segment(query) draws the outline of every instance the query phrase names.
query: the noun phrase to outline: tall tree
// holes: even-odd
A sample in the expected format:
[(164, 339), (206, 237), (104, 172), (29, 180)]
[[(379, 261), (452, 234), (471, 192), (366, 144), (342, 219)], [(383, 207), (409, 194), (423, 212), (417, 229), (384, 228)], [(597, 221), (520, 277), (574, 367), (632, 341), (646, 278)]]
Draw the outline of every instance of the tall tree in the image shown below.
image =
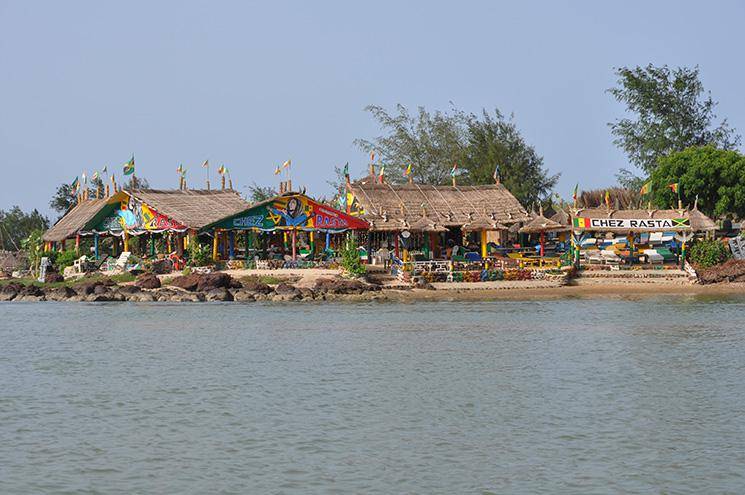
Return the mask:
[(248, 200), (253, 203), (257, 203), (272, 198), (278, 194), (274, 188), (270, 186), (261, 186), (254, 182), (252, 185), (248, 186), (249, 192), (248, 196)]
[(354, 142), (365, 152), (374, 151), (381, 164), (386, 166), (387, 180), (400, 183), (404, 180), (403, 171), (408, 164), (412, 164), (413, 178), (421, 183), (438, 184), (448, 182), (453, 164), (462, 162), (465, 153), (467, 115), (455, 108), (451, 113), (436, 112), (431, 113), (420, 106), (416, 115), (412, 116), (404, 106), (399, 104), (395, 114), (388, 113), (382, 106), (372, 105), (365, 108), (379, 124), (384, 134), (372, 140), (358, 139)]
[(502, 182), (519, 201), (525, 205), (533, 204), (547, 197), (559, 179), (560, 174), (550, 175), (544, 167), (544, 160), (523, 138), (512, 119), (505, 119), (497, 109), (493, 116), (483, 111), (480, 119), (473, 115), (469, 116), (467, 126), (467, 142), (463, 167), (467, 172), (463, 180), (471, 184), (493, 184), (495, 171)]
[(33, 232), (39, 230), (46, 230), (49, 226), (49, 220), (36, 210), (27, 213), (22, 211), (18, 206), (14, 206), (9, 211), (0, 210), (0, 250), (6, 250), (15, 251), (20, 249), (23, 241)]
[[(745, 156), (735, 150), (721, 150), (709, 145), (702, 147), (693, 147), (661, 159), (659, 165), (651, 175), (651, 197), (659, 208), (677, 207), (678, 194), (685, 205), (692, 205), (698, 197), (698, 206), (701, 211), (712, 217), (726, 216), (740, 218), (745, 217)], [(669, 185), (678, 183), (678, 192), (674, 192)]]
[(403, 172), (407, 165), (412, 164), (412, 175), (415, 181), (422, 183), (439, 184), (449, 183), (453, 164), (458, 163), (457, 175), (459, 182), (467, 184), (490, 184), (494, 182), (494, 170), (497, 165), (500, 169), (500, 177), (510, 191), (525, 205), (546, 197), (558, 179), (559, 175), (549, 175), (543, 165), (543, 158), (524, 140), (512, 119), (506, 119), (497, 109), (493, 116), (484, 110), (481, 115), (468, 114), (455, 108), (448, 112), (430, 112), (420, 107), (416, 116), (412, 116), (402, 105), (398, 105), (393, 115), (378, 106), (366, 107), (380, 125), (385, 134), (372, 140), (357, 139), (356, 144), (365, 151), (375, 151), (388, 172), (386, 178), (391, 182), (401, 182), (405, 180)]
[[(623, 67), (616, 69), (617, 86), (607, 90), (617, 101), (625, 105), (632, 118), (625, 118), (609, 123), (615, 144), (625, 152), (632, 164), (648, 175), (656, 169), (659, 159), (692, 146), (713, 145), (722, 149), (733, 149), (740, 143), (740, 137), (724, 118), (717, 126), (714, 109), (717, 104), (705, 90), (699, 78), (699, 69), (684, 67), (672, 69), (666, 65), (659, 67), (650, 64), (645, 67)], [(639, 185), (639, 180), (633, 171), (622, 169), (617, 177), (622, 184), (635, 187)]]
[[(65, 183), (58, 186), (49, 204), (50, 207), (61, 215), (65, 214), (70, 208), (75, 205), (77, 201), (74, 189), (71, 184)], [(96, 190), (98, 190), (100, 195), (104, 195), (105, 187), (101, 178), (95, 178), (97, 179), (92, 179), (88, 188), (88, 197), (93, 199), (96, 195)], [(147, 181), (143, 179), (138, 179), (138, 181), (143, 181), (147, 185)]]

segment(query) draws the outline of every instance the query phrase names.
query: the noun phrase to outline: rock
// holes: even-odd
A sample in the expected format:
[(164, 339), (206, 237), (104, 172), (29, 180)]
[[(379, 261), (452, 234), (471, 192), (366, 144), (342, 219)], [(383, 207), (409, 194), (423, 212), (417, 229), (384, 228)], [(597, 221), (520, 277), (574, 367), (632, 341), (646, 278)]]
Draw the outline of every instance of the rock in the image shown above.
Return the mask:
[(112, 300), (111, 294), (101, 293), (93, 293), (85, 296), (84, 301), (89, 302), (108, 302)]
[(104, 285), (96, 285), (94, 286), (93, 287), (93, 294), (98, 295), (102, 295), (107, 294), (110, 292), (108, 287)]
[(18, 295), (14, 300), (14, 301), (19, 302), (37, 302), (44, 301), (46, 300), (44, 295), (33, 295), (30, 294), (26, 295)]
[(102, 287), (105, 289), (98, 289), (98, 294), (104, 293), (100, 291), (105, 291), (107, 287), (115, 285), (110, 279), (103, 279), (105, 280), (84, 281), (79, 284), (77, 284), (74, 288), (79, 295), (87, 295), (94, 294), (97, 287)]
[(243, 286), (229, 275), (223, 272), (214, 272), (206, 274), (200, 276), (197, 288), (198, 292), (209, 292), (217, 288), (240, 288)]
[(166, 259), (160, 259), (154, 260), (151, 264), (151, 269), (153, 274), (164, 274), (171, 273), (173, 268), (173, 264), (170, 260)]
[(299, 294), (299, 290), (293, 286), (289, 284), (285, 283), (281, 283), (277, 285), (274, 291), (277, 294), (283, 294), (281, 295), (290, 294)]
[(320, 278), (316, 282), (314, 289), (317, 292), (321, 292), (333, 294), (358, 294), (369, 291), (377, 291), (381, 290), (380, 286), (368, 284), (362, 281), (357, 280), (339, 279)]
[(412, 283), (413, 287), (420, 289), (433, 290), (435, 289), (433, 285), (427, 281), (424, 277), (417, 276), (412, 278)]
[(706, 268), (697, 268), (697, 272), (699, 280), (702, 284), (718, 283), (723, 282), (738, 282), (745, 281), (745, 260), (731, 259), (721, 264)]
[(149, 292), (139, 291), (141, 292), (134, 292), (121, 294), (126, 298), (127, 301), (134, 302), (152, 302), (156, 301), (156, 297), (153, 293)]
[(11, 291), (6, 291), (8, 292), (2, 291), (4, 292), (0, 292), (0, 302), (5, 302), (10, 301), (16, 298), (17, 294), (17, 292)]
[(47, 272), (45, 275), (44, 281), (46, 284), (64, 282), (64, 278), (60, 273), (56, 272)]
[(263, 294), (268, 294), (272, 292), (272, 288), (268, 285), (264, 283), (252, 280), (250, 280), (243, 283), (243, 287), (246, 291)]
[(175, 278), (170, 281), (170, 285), (189, 291), (193, 291), (197, 290), (197, 289), (201, 275), (197, 274), (192, 274), (186, 275), (179, 276)]
[(219, 287), (208, 291), (205, 295), (205, 299), (208, 301), (233, 301), (233, 296), (227, 288), (223, 287)]
[(45, 294), (43, 290), (39, 287), (35, 285), (29, 285), (24, 287), (18, 292), (16, 300), (20, 297), (43, 297)]
[(239, 289), (232, 292), (233, 296), (233, 300), (237, 302), (251, 302), (255, 301), (255, 293), (244, 289)]
[(119, 286), (118, 289), (119, 293), (128, 295), (142, 292), (141, 288), (135, 285), (122, 285), (124, 286)]
[(161, 282), (159, 278), (153, 273), (146, 272), (138, 276), (135, 282), (135, 286), (144, 289), (155, 289), (161, 287)]
[(299, 293), (290, 293), (276, 294), (276, 293), (272, 295), (270, 300), (274, 302), (283, 302), (290, 301), (299, 300), (301, 296)]
[(66, 301), (78, 294), (72, 288), (65, 286), (57, 288), (49, 289), (46, 292), (46, 299), (52, 301)]
[(302, 299), (305, 300), (314, 300), (316, 296), (315, 292), (313, 290), (306, 288), (301, 288), (300, 290), (299, 288), (299, 293)]

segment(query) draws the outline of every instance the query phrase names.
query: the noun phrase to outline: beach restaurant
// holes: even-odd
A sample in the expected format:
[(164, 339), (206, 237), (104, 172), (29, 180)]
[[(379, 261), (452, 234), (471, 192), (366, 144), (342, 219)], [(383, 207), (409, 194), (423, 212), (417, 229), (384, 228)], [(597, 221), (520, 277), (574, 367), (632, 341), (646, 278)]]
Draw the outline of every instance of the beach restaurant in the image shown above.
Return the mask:
[[(531, 217), (512, 194), (501, 183), (477, 186), (461, 185), (427, 185), (410, 182), (406, 184), (392, 184), (376, 181), (376, 177), (372, 174), (358, 181), (348, 181), (346, 187), (346, 208), (350, 214), (366, 221), (369, 225), (369, 232), (365, 243), (368, 253), (375, 257), (378, 252), (386, 253), (391, 252), (404, 261), (421, 259), (428, 260), (451, 260), (453, 255), (459, 256), (466, 255), (474, 261), (482, 260), (488, 256), (488, 245), (497, 246), (507, 244), (510, 227), (530, 221)], [(456, 246), (460, 252), (451, 252)]]
[(74, 239), (77, 252), (80, 246), (81, 237), (93, 238), (94, 257), (99, 258), (100, 240), (104, 238), (112, 239), (112, 254), (129, 251), (132, 238), (148, 241), (150, 255), (157, 254), (157, 238), (161, 239), (165, 254), (173, 252), (182, 255), (190, 239), (194, 239), (205, 226), (247, 208), (249, 204), (235, 190), (195, 190), (180, 189), (176, 190), (121, 190), (104, 199), (83, 199), (42, 236), (49, 249), (65, 249), (67, 240)]
[(300, 258), (309, 261), (331, 256), (341, 243), (342, 235), (348, 231), (366, 231), (370, 226), (364, 219), (358, 218), (319, 202), (299, 192), (286, 192), (262, 202), (257, 203), (202, 227), (202, 231), (213, 236), (213, 260), (236, 259), (235, 243), (237, 234), (245, 236), (246, 259), (253, 257), (289, 261), (296, 261)]
[(606, 208), (592, 208), (573, 211), (571, 217), (572, 241), (576, 263), (583, 265), (623, 265), (684, 263), (686, 244), (696, 235), (704, 235), (715, 231), (717, 227), (716, 223), (701, 212), (694, 206), (693, 210), (685, 209), (640, 209), (618, 210)]

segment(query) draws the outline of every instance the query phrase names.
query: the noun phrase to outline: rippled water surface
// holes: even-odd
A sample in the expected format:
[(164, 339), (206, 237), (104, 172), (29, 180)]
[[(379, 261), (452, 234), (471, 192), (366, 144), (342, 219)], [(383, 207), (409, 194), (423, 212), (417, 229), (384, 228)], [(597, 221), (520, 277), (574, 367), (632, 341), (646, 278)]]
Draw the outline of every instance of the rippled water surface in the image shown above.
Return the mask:
[(423, 493), (745, 493), (745, 299), (663, 298), (640, 300), (572, 300), (533, 302), (290, 305), (188, 304), (175, 305), (11, 303), (0, 304), (0, 493), (59, 493)]

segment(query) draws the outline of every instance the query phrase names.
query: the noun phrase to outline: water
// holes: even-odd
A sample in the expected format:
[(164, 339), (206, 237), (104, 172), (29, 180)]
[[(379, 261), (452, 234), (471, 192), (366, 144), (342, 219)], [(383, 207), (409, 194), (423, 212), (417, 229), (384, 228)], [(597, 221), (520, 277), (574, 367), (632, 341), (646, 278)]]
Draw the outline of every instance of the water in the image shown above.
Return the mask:
[(745, 493), (745, 298), (713, 299), (687, 297), (634, 300), (603, 299), (520, 302), (381, 304), (176, 304), (0, 304), (0, 493), (197, 493), (381, 493), (465, 494), (506, 493)]

